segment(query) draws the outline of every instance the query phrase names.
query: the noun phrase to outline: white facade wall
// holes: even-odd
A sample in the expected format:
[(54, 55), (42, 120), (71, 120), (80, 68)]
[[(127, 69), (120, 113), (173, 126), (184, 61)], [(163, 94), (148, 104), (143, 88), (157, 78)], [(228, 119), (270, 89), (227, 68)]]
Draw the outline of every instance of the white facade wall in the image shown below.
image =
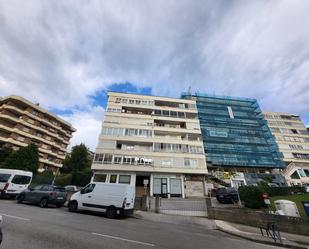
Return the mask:
[[(145, 175), (149, 177), (150, 183), (149, 194), (154, 195), (154, 187), (158, 189), (159, 179), (162, 179), (162, 188), (166, 189), (168, 196), (174, 195), (170, 191), (178, 192), (178, 187), (180, 190), (180, 195), (185, 198), (185, 183), (184, 179), (186, 174), (197, 175), (203, 175), (207, 174), (207, 169), (196, 106), (194, 100), (189, 100), (150, 96), (119, 93), (109, 92), (108, 104), (94, 160), (91, 168), (97, 173), (128, 172), (132, 174), (132, 180), (131, 184), (135, 184), (136, 176)], [(167, 182), (165, 186), (165, 178)], [(156, 185), (152, 185), (155, 181)]]
[(309, 185), (309, 133), (304, 124), (298, 115), (291, 114), (287, 113), (269, 112), (265, 112), (264, 115), (272, 132), (276, 139), (280, 151), (283, 155), (283, 159), (287, 166), (282, 172), (285, 177), (288, 184), (291, 185)]

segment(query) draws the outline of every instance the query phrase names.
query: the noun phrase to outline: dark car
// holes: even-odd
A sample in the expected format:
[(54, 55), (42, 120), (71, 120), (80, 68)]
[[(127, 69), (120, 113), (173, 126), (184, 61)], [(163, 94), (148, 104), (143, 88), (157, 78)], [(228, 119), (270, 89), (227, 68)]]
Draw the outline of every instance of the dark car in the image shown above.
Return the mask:
[(238, 193), (236, 189), (234, 188), (220, 188), (217, 190), (216, 197), (219, 203), (236, 203), (238, 200)]
[(20, 193), (17, 197), (17, 202), (20, 203), (25, 202), (38, 204), (42, 208), (46, 207), (50, 204), (51, 205), (56, 205), (57, 207), (61, 207), (65, 203), (67, 194), (65, 190), (65, 188), (52, 185), (40, 185), (33, 188), (28, 189)]

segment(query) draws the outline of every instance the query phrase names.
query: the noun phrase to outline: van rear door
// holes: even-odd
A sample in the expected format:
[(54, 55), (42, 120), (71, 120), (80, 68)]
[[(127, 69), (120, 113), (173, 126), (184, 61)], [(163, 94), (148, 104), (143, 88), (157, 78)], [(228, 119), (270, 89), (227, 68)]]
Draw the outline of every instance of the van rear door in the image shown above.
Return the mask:
[(11, 181), (10, 187), (8, 189), (8, 193), (14, 193), (18, 194), (24, 190), (28, 187), (30, 183), (32, 178), (31, 176), (23, 175), (16, 174)]
[(3, 190), (6, 184), (9, 180), (11, 176), (11, 174), (7, 173), (0, 173), (0, 190)]

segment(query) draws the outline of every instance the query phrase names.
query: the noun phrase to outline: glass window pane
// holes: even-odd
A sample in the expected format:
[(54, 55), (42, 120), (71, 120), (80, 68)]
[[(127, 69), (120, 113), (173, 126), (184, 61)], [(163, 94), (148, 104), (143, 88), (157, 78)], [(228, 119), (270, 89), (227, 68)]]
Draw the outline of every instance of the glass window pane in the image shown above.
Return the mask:
[(117, 175), (111, 175), (110, 178), (110, 183), (116, 183), (117, 181)]
[(119, 183), (126, 184), (130, 184), (131, 176), (129, 175), (119, 175)]

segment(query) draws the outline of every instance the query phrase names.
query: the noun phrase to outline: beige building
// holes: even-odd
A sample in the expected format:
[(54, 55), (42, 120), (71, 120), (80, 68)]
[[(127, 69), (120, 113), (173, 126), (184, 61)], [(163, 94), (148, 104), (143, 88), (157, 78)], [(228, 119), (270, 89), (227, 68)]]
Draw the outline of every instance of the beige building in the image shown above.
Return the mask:
[(286, 164), (286, 168), (282, 172), (286, 179), (289, 185), (304, 185), (309, 184), (309, 133), (304, 124), (298, 115), (291, 114), (287, 113), (269, 112), (264, 112), (265, 117), (272, 132), (275, 137), (280, 150), (283, 155), (283, 159)]
[(108, 104), (92, 167), (94, 171), (94, 180), (113, 183), (126, 183), (136, 186), (136, 195), (140, 196), (148, 192), (149, 196), (158, 195), (165, 197), (205, 196), (205, 177), (207, 171), (199, 123), (195, 101), (182, 99), (109, 92)]
[(46, 110), (42, 108), (37, 104), (34, 104), (24, 98), (16, 96), (7, 96), (9, 97), (0, 98), (0, 142), (11, 147), (15, 150), (26, 146), (31, 143), (36, 144), (39, 149), (39, 163), (40, 161), (39, 171), (42, 172), (47, 169), (54, 170), (61, 167), (66, 153), (68, 144), (73, 132), (76, 131), (69, 123)]

